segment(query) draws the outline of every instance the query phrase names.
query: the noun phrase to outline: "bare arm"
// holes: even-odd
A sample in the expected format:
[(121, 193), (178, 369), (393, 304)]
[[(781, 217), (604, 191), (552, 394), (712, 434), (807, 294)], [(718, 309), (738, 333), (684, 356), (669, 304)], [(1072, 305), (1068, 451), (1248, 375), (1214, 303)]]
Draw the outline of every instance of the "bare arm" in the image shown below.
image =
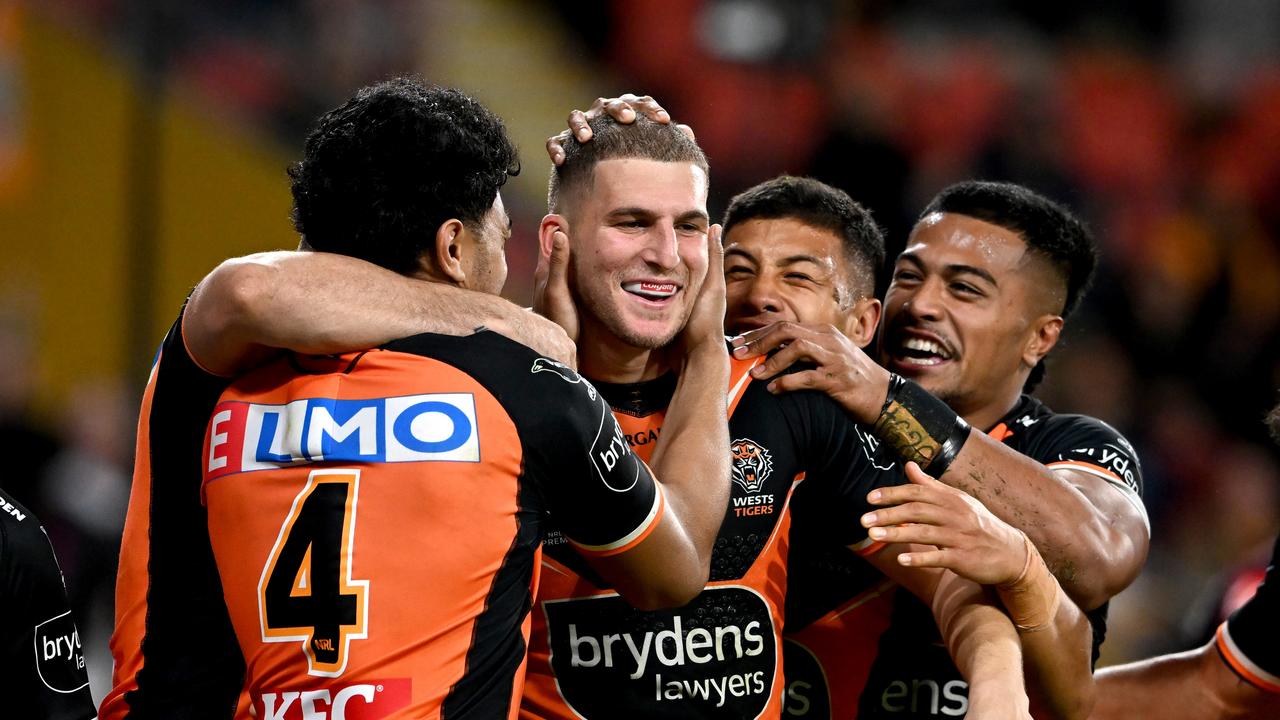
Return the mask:
[(1091, 717), (1095, 720), (1119, 720), (1138, 717), (1150, 717), (1165, 720), (1241, 720), (1247, 718), (1280, 717), (1280, 695), (1270, 694), (1244, 681), (1225, 664), (1212, 641), (1199, 649), (1100, 670), (1097, 675), (1098, 703)]
[(1024, 535), (999, 519), (975, 499), (926, 475), (915, 463), (906, 464), (910, 484), (874, 490), (868, 500), (884, 507), (862, 517), (871, 538), (884, 542), (922, 544), (930, 547), (898, 556), (898, 562), (916, 568), (944, 568), (978, 584), (1010, 587), (1000, 594), (1014, 597), (1016, 607), (1008, 607), (1018, 627), (1029, 690), (1037, 718), (1085, 718), (1094, 700), (1091, 661), (1091, 628), (1085, 615), (1067, 598), (1054, 578), (1045, 571), (1034, 546), (1029, 545)]
[[(1101, 478), (1076, 470), (1062, 469), (1052, 470), (975, 430), (941, 480), (978, 498), (999, 518), (1027, 533), (1071, 598), (1086, 611), (1097, 607), (1132, 582), (1144, 564), (1150, 539), (1143, 513), (1122, 491)], [(815, 369), (775, 377), (770, 386), (775, 391), (810, 389), (829, 393), (857, 421), (871, 426), (879, 419), (889, 385), (889, 374), (833, 327), (808, 327), (791, 323), (778, 323), (735, 339), (737, 357), (748, 357), (784, 347), (755, 369), (758, 377), (773, 377), (797, 361), (813, 362)], [(928, 455), (937, 451), (937, 446), (906, 449)], [(927, 444), (933, 439), (914, 435), (916, 442)]]
[(191, 296), (184, 318), (183, 334), (191, 356), (212, 373), (230, 376), (257, 364), (280, 348), (305, 353), (333, 353), (374, 347), (394, 339), (423, 332), (466, 336), (481, 326), (501, 333), (571, 367), (576, 358), (573, 342), (552, 322), (528, 312), (499, 297), (410, 278), (354, 258), (329, 253), (280, 251), (256, 254), (223, 262), (199, 284)]
[(687, 603), (704, 588), (709, 574), (711, 552), (728, 503), (730, 467), (726, 399), (728, 388), (729, 366), (722, 326), (725, 302), (719, 226), (713, 226), (708, 234), (708, 272), (692, 314), (677, 343), (682, 356), (676, 389), (664, 419), (662, 433), (651, 459), (654, 474), (662, 486), (667, 501), (667, 515), (651, 535), (634, 550), (604, 561), (609, 566), (599, 568), (629, 602), (644, 609)]
[(945, 643), (959, 671), (969, 684), (969, 716), (985, 718), (1028, 718), (1028, 700), (1023, 679), (1021, 649), (1015, 628), (996, 602), (977, 584), (938, 568), (907, 568), (896, 560), (901, 553), (927, 549), (921, 546), (891, 545), (868, 557), (869, 561), (891, 579), (902, 585), (930, 606)]

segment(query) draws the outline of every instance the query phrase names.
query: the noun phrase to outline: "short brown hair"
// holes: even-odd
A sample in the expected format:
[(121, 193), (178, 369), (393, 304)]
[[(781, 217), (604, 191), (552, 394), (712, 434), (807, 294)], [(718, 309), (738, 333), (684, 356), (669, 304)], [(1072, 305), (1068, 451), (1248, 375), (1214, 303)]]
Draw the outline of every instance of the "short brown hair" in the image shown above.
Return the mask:
[(549, 181), (548, 206), (550, 213), (562, 212), (563, 199), (566, 195), (588, 185), (592, 180), (596, 164), (605, 160), (631, 158), (646, 159), (664, 162), (688, 162), (702, 169), (709, 176), (709, 168), (706, 157), (700, 147), (673, 124), (661, 124), (644, 117), (637, 117), (634, 123), (622, 125), (606, 114), (590, 121), (593, 137), (584, 144), (572, 139), (564, 143), (564, 163), (553, 168)]

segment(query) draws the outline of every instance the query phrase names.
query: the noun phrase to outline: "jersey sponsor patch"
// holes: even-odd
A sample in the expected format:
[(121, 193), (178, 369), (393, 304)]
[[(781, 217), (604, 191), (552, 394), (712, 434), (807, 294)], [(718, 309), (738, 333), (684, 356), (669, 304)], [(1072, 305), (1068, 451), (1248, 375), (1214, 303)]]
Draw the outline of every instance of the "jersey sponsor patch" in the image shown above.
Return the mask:
[(809, 650), (798, 643), (790, 640), (784, 640), (784, 666), (786, 673), (786, 687), (783, 706), (783, 717), (807, 718), (827, 720), (831, 717), (831, 703), (827, 680), (823, 669), (816, 657)]
[(639, 612), (615, 594), (544, 602), (550, 645), (550, 660), (562, 699), (583, 718), (756, 718), (767, 708), (778, 660), (773, 621), (766, 601), (754, 590), (740, 586), (714, 586), (706, 588), (692, 603), (673, 611)]
[(79, 634), (69, 610), (34, 626), (34, 649), (37, 672), (45, 687), (55, 692), (67, 694), (75, 692), (88, 685), (85, 663)]
[(442, 393), (366, 399), (307, 398), (280, 405), (230, 401), (220, 402), (215, 409), (205, 437), (206, 476), (210, 479), (229, 474), (277, 468), (289, 465), (323, 461), (384, 463), (432, 461), (480, 462), (479, 436), (474, 397), (468, 393)]
[(380, 720), (409, 705), (412, 698), (412, 685), (410, 677), (384, 680), (370, 680), (366, 682), (315, 688), (254, 692), (253, 702), (257, 717), (261, 720)]

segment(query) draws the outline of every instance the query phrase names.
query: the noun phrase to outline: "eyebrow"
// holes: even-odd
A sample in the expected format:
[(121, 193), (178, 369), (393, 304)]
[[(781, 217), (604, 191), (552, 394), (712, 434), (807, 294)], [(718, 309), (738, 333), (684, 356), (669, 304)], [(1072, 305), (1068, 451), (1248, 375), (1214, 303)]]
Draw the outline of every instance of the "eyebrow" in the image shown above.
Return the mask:
[[(984, 280), (994, 287), (1000, 287), (995, 277), (985, 269), (969, 265), (961, 264), (950, 264), (943, 267), (946, 272), (953, 275), (958, 274), (972, 274)], [(904, 253), (899, 256), (899, 261), (905, 260), (922, 269), (926, 266), (914, 254), (908, 253)]]
[(827, 267), (831, 264), (828, 259), (820, 258), (819, 257), (805, 254), (799, 254), (786, 257), (780, 260), (776, 265), (789, 265), (801, 262), (808, 262), (823, 267)]
[(754, 264), (758, 264), (758, 259), (746, 251), (737, 247), (732, 247), (725, 250), (725, 257), (726, 259), (732, 256), (740, 257)]
[[(652, 218), (657, 217), (660, 213), (641, 207), (632, 206), (613, 209), (605, 216), (609, 218), (627, 216), (632, 216), (644, 218)], [(692, 220), (700, 220), (705, 222), (709, 222), (709, 216), (706, 212), (699, 210), (689, 210), (675, 217), (675, 222), (682, 222)]]

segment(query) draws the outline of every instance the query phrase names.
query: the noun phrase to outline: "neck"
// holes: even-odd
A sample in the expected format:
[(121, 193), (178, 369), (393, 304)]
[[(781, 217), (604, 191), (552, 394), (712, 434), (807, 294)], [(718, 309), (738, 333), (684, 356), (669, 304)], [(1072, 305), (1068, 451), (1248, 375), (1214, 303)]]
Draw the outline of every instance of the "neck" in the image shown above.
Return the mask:
[(1021, 395), (1022, 382), (1001, 393), (993, 399), (977, 407), (964, 409), (953, 407), (971, 426), (984, 432), (990, 429), (1018, 404)]
[(613, 383), (632, 383), (655, 379), (669, 371), (671, 367), (662, 351), (638, 348), (624, 343), (615, 336), (604, 330), (591, 327), (584, 321), (578, 340), (578, 360), (580, 373), (591, 379)]

